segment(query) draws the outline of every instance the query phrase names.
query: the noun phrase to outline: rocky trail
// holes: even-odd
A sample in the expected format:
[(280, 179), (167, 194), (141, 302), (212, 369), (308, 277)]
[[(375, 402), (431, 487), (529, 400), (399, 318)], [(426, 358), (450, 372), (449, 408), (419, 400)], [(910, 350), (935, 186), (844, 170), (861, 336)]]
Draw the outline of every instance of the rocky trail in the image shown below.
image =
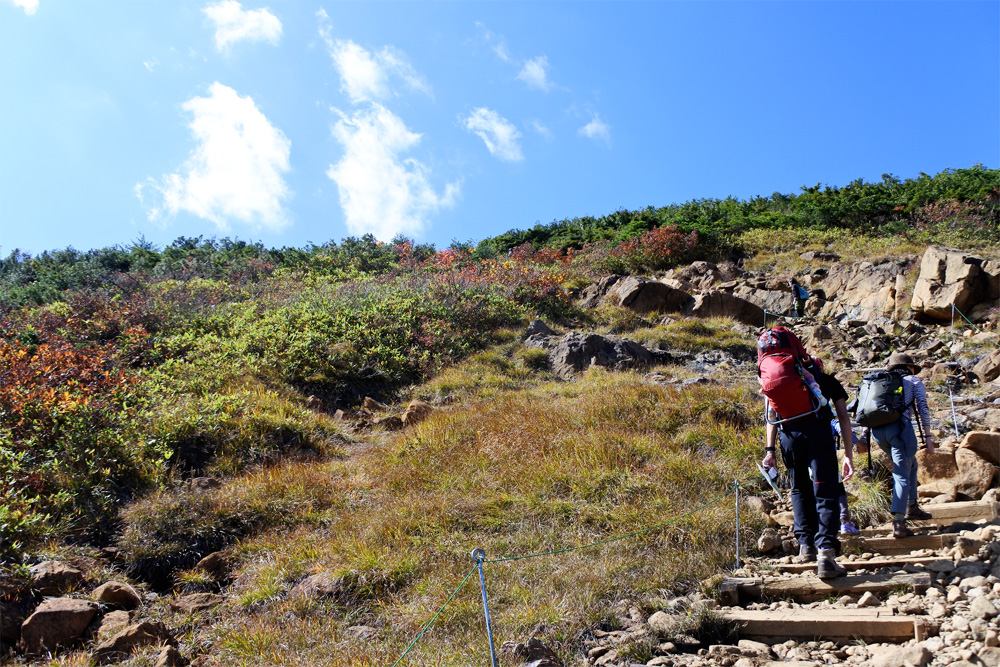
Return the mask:
[[(597, 666), (728, 667), (807, 667), (836, 664), (899, 667), (938, 665), (994, 667), (1000, 662), (1000, 494), (996, 489), (979, 501), (927, 504), (933, 519), (915, 523), (916, 533), (912, 538), (892, 539), (891, 524), (866, 530), (861, 536), (843, 539), (840, 562), (848, 571), (847, 576), (825, 581), (815, 576), (815, 564), (795, 563), (790, 555), (748, 559), (741, 570), (705, 584), (716, 592), (713, 598), (698, 594), (674, 602), (674, 610), (659, 611), (647, 617), (634, 607), (622, 619), (624, 630), (595, 633), (588, 652), (589, 663)], [(651, 643), (649, 639), (676, 632), (678, 616), (701, 608), (711, 610), (723, 621), (737, 626), (738, 642), (694, 648), (673, 642)], [(641, 663), (627, 658), (643, 640), (654, 655)], [(780, 532), (772, 529), (761, 537), (760, 550), (771, 549)], [(793, 540), (787, 531), (784, 540)]]

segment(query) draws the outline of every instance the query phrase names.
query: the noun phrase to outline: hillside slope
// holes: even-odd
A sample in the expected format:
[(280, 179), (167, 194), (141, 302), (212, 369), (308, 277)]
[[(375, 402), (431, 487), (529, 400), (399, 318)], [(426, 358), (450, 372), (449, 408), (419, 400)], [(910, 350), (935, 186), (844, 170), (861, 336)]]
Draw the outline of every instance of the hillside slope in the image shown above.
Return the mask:
[[(927, 259), (938, 249), (876, 263), (839, 262), (829, 255), (793, 256), (796, 276), (813, 291), (804, 319), (792, 318), (786, 274), (699, 262), (659, 277), (606, 277), (579, 291), (579, 300), (552, 288), (561, 264), (521, 264), (516, 257), (437, 282), (400, 277), (352, 286), (296, 279), (242, 287), (192, 281), (124, 294), (117, 302), (92, 303), (84, 318), (78, 301), (38, 310), (14, 340), (35, 346), (32, 391), (45, 392), (57, 385), (45, 366), (68, 361), (91, 383), (69, 392), (52, 418), (72, 438), (116, 439), (126, 460), (76, 459), (95, 480), (92, 511), (100, 513), (125, 474), (158, 477), (150, 462), (168, 461), (174, 482), (129, 504), (112, 531), (73, 530), (85, 517), (62, 514), (70, 540), (41, 547), (4, 544), (24, 564), (3, 577), (3, 638), (13, 664), (25, 659), (15, 637), (43, 591), (86, 603), (99, 583), (127, 581), (140, 597), (129, 604), (104, 600), (49, 664), (85, 664), (91, 653), (131, 665), (153, 665), (168, 634), (182, 656), (202, 665), (354, 665), (399, 664), (466, 664), (485, 661), (488, 650), (471, 549), (483, 548), (497, 644), (538, 636), (568, 664), (664, 664), (658, 647), (672, 638), (676, 664), (698, 664), (697, 648), (726, 636), (726, 625), (703, 604), (702, 581), (736, 566), (735, 482), (744, 490), (740, 536), (744, 557), (772, 519), (747, 508), (748, 496), (765, 493), (752, 463), (760, 457), (763, 431), (753, 363), (755, 334), (765, 322), (785, 321), (849, 385), (895, 350), (907, 350), (922, 362), (933, 397), (936, 434), (957, 446), (966, 431), (1000, 428), (998, 309), (995, 263)], [(8, 447), (9, 470), (20, 471), (8, 500), (8, 525), (30, 540), (45, 523), (28, 509), (43, 501), (63, 513), (78, 485), (68, 484), (53, 497), (38, 495), (25, 454)], [(887, 492), (877, 472), (851, 484), (857, 516), (873, 526), (885, 518)], [(590, 651), (605, 634), (644, 623), (658, 611), (671, 612), (673, 625), (611, 651)], [(919, 322), (910, 310), (925, 267), (940, 278), (926, 290), (964, 304), (955, 326), (928, 302)], [(159, 621), (134, 657), (97, 647), (120, 626)], [(63, 466), (70, 481), (67, 440), (17, 430), (27, 444), (51, 446), (50, 466)], [(69, 561), (80, 571), (43, 585), (38, 562)], [(95, 372), (125, 354), (138, 375)], [(56, 346), (59, 340), (115, 340), (115, 347)], [(180, 328), (164, 317), (182, 307), (196, 326)], [(963, 476), (950, 499), (967, 497), (974, 482)], [(108, 612), (116, 606), (134, 607), (125, 618)], [(141, 432), (143, 450), (123, 446)], [(988, 628), (968, 640), (985, 646)], [(408, 417), (402, 411), (412, 398), (420, 399)], [(549, 324), (525, 327), (540, 314)], [(987, 566), (997, 557), (986, 544)]]

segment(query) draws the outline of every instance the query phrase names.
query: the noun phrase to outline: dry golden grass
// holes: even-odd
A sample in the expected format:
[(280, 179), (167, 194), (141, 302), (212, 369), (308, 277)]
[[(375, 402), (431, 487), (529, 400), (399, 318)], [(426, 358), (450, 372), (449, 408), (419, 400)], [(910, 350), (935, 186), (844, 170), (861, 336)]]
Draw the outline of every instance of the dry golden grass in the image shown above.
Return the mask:
[(815, 263), (801, 259), (799, 255), (808, 251), (825, 251), (837, 253), (843, 262), (849, 263), (865, 261), (876, 263), (887, 260), (908, 259), (921, 256), (927, 246), (927, 242), (913, 242), (901, 237), (889, 236), (874, 237), (856, 234), (848, 234), (840, 230), (816, 230), (812, 229), (782, 230), (754, 229), (742, 234), (738, 240), (750, 250), (750, 255), (744, 263), (744, 268), (751, 270), (763, 270), (790, 275), (816, 267)]
[[(763, 433), (744, 411), (756, 409), (756, 398), (748, 386), (698, 387), (682, 391), (642, 383), (641, 376), (592, 370), (575, 383), (549, 383), (538, 376), (519, 391), (504, 391), (460, 377), (478, 372), (486, 362), (482, 354), (451, 373), (452, 381), (466, 386), (466, 401), (435, 412), (427, 422), (339, 463), (279, 467), (243, 480), (228, 493), (278, 497), (297, 494), (303, 484), (314, 487), (307, 495), (330, 500), (293, 530), (275, 529), (242, 541), (233, 551), (241, 565), (229, 592), (235, 602), (229, 611), (193, 636), (225, 665), (392, 665), (464, 580), (465, 584), (401, 664), (411, 665), (465, 665), (488, 660), (482, 604), (470, 552), (475, 547), (487, 551), (485, 568), (496, 643), (537, 635), (569, 658), (580, 653), (580, 632), (615, 622), (615, 604), (624, 599), (642, 600), (692, 590), (700, 580), (733, 563), (734, 555), (733, 479), (746, 475)], [(349, 592), (340, 600), (306, 600), (289, 597), (291, 588), (309, 574), (325, 570), (344, 577)], [(361, 624), (375, 628), (375, 637), (361, 640), (350, 628)], [(686, 513), (722, 498), (692, 515)]]

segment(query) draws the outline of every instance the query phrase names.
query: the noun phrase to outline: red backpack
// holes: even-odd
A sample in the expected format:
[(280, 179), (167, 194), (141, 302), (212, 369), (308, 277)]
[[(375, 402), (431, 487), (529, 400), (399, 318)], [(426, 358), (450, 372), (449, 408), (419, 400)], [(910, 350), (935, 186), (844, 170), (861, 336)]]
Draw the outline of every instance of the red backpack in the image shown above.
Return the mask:
[(767, 416), (767, 422), (774, 424), (782, 423), (816, 414), (822, 406), (806, 382), (813, 378), (803, 366), (811, 361), (804, 347), (793, 332), (784, 327), (778, 326), (764, 331), (758, 338), (758, 378), (761, 385), (761, 392), (766, 396), (770, 407), (776, 414)]

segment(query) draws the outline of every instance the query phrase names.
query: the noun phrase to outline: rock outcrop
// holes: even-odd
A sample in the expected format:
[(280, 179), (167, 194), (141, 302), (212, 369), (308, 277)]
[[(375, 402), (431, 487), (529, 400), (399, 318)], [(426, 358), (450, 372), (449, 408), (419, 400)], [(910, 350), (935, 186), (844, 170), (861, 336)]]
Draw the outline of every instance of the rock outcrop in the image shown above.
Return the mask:
[(990, 260), (960, 251), (932, 245), (925, 251), (920, 264), (920, 271), (911, 302), (912, 308), (928, 317), (943, 321), (949, 321), (953, 318), (952, 304), (964, 314), (970, 314), (975, 306), (985, 301), (997, 301), (1000, 297), (1000, 260)]
[(607, 294), (607, 298), (618, 305), (642, 313), (657, 311), (662, 313), (681, 312), (690, 306), (692, 299), (691, 295), (684, 291), (669, 286), (662, 282), (639, 276), (628, 276), (617, 281)]

